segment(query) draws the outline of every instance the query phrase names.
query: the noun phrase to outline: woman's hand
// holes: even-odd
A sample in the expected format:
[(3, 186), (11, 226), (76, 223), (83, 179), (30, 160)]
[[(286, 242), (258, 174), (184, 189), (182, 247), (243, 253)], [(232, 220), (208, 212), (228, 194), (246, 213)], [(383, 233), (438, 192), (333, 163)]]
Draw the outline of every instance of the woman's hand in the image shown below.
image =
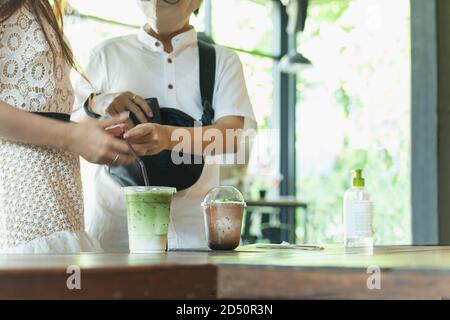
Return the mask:
[(66, 142), (67, 150), (80, 155), (89, 162), (99, 164), (104, 164), (113, 166), (126, 165), (130, 164), (135, 160), (131, 154), (128, 146), (126, 142), (120, 139), (116, 138), (111, 134), (106, 131), (106, 129), (118, 124), (123, 123), (129, 117), (125, 114), (107, 120), (97, 121), (91, 120), (81, 123), (70, 124)]
[[(90, 107), (93, 111), (102, 115), (116, 116), (124, 112), (129, 112), (133, 113), (140, 123), (148, 123), (147, 118), (154, 116), (151, 108), (143, 98), (131, 92), (122, 92), (124, 93), (100, 94), (92, 99)], [(125, 122), (130, 129), (135, 126), (132, 120), (128, 118)]]
[(158, 124), (152, 123), (142, 124), (137, 126), (124, 134), (124, 138), (128, 140), (132, 145), (137, 154), (142, 156), (159, 154), (161, 152), (170, 148), (171, 131), (170, 127)]

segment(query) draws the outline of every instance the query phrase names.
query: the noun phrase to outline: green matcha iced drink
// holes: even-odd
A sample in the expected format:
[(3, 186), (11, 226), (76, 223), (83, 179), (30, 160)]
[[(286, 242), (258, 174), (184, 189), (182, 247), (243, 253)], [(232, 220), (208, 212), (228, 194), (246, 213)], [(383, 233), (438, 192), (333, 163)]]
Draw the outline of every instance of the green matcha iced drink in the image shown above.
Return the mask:
[(129, 244), (130, 252), (135, 253), (161, 252), (166, 251), (171, 202), (176, 189), (165, 187), (126, 187), (125, 191), (128, 219)]

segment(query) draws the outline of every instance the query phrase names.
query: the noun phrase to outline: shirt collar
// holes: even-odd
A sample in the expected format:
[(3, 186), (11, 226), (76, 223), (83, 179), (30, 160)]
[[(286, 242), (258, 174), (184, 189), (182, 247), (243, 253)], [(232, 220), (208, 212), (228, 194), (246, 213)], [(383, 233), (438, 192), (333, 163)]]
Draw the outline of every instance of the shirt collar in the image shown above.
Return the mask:
[[(197, 43), (198, 39), (196, 30), (192, 26), (192, 28), (182, 33), (175, 36), (172, 40), (173, 50), (172, 54), (176, 55), (188, 47)], [(162, 42), (146, 32), (144, 26), (139, 30), (138, 35), (138, 40), (148, 49), (155, 52), (164, 52), (164, 50)]]

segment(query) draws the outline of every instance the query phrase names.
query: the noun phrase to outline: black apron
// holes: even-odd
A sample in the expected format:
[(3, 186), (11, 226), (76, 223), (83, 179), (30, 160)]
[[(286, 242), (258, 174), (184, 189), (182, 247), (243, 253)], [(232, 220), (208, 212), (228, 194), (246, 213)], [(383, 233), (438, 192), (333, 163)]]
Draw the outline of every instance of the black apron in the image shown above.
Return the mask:
[[(203, 114), (200, 120), (193, 119), (192, 117), (178, 109), (174, 108), (160, 108), (157, 98), (151, 98), (146, 100), (152, 109), (154, 116), (147, 120), (150, 122), (179, 127), (193, 127), (196, 125), (207, 126), (213, 124), (214, 114), (214, 110), (212, 106), (215, 85), (216, 65), (216, 55), (215, 48), (211, 45), (205, 42), (198, 40), (199, 54), (200, 76), (200, 86)], [(172, 160), (172, 153), (175, 151), (166, 150), (156, 155), (141, 157), (147, 170), (149, 182), (151, 186), (173, 187), (180, 191), (190, 188), (198, 181), (203, 171), (205, 163), (204, 158), (199, 155), (184, 155), (180, 153), (176, 156), (182, 159), (190, 159), (189, 163), (175, 164)], [(112, 178), (122, 186), (144, 186), (145, 184), (140, 164), (136, 161), (129, 166), (109, 167), (108, 171)], [(87, 114), (98, 119), (99, 115), (92, 113), (85, 105), (85, 110)], [(140, 123), (132, 113), (131, 118), (136, 125)]]

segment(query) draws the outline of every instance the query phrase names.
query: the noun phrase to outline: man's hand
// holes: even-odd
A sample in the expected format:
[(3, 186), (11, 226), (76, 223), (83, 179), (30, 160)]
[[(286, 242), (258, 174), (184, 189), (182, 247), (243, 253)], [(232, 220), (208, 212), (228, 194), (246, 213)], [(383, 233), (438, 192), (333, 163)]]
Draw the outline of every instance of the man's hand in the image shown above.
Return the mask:
[(159, 153), (170, 148), (171, 132), (170, 127), (158, 124), (150, 123), (142, 124), (137, 126), (124, 134), (124, 138), (128, 140), (132, 145), (137, 154), (142, 156), (147, 155), (154, 155)]
[[(137, 126), (124, 134), (124, 138), (128, 140), (139, 155), (154, 155), (159, 153), (164, 150), (176, 150), (181, 143), (184, 150), (188, 150), (194, 154), (201, 155), (215, 155), (229, 153), (236, 153), (239, 148), (241, 136), (244, 125), (244, 118), (239, 116), (227, 116), (218, 120), (214, 125), (203, 127), (176, 127), (151, 123), (143, 124)], [(215, 143), (215, 147), (205, 153), (206, 148), (213, 143)], [(219, 134), (223, 138), (216, 141), (214, 134)], [(212, 139), (207, 134), (211, 133)], [(181, 133), (181, 140), (178, 138)]]
[[(130, 112), (134, 114), (140, 123), (147, 123), (147, 117), (152, 117), (153, 113), (151, 108), (143, 98), (131, 92), (122, 92), (124, 93), (105, 94), (101, 94), (93, 98), (89, 107), (95, 112), (102, 115), (116, 116), (124, 112)], [(132, 128), (136, 125), (130, 119), (125, 122), (130, 130)]]

